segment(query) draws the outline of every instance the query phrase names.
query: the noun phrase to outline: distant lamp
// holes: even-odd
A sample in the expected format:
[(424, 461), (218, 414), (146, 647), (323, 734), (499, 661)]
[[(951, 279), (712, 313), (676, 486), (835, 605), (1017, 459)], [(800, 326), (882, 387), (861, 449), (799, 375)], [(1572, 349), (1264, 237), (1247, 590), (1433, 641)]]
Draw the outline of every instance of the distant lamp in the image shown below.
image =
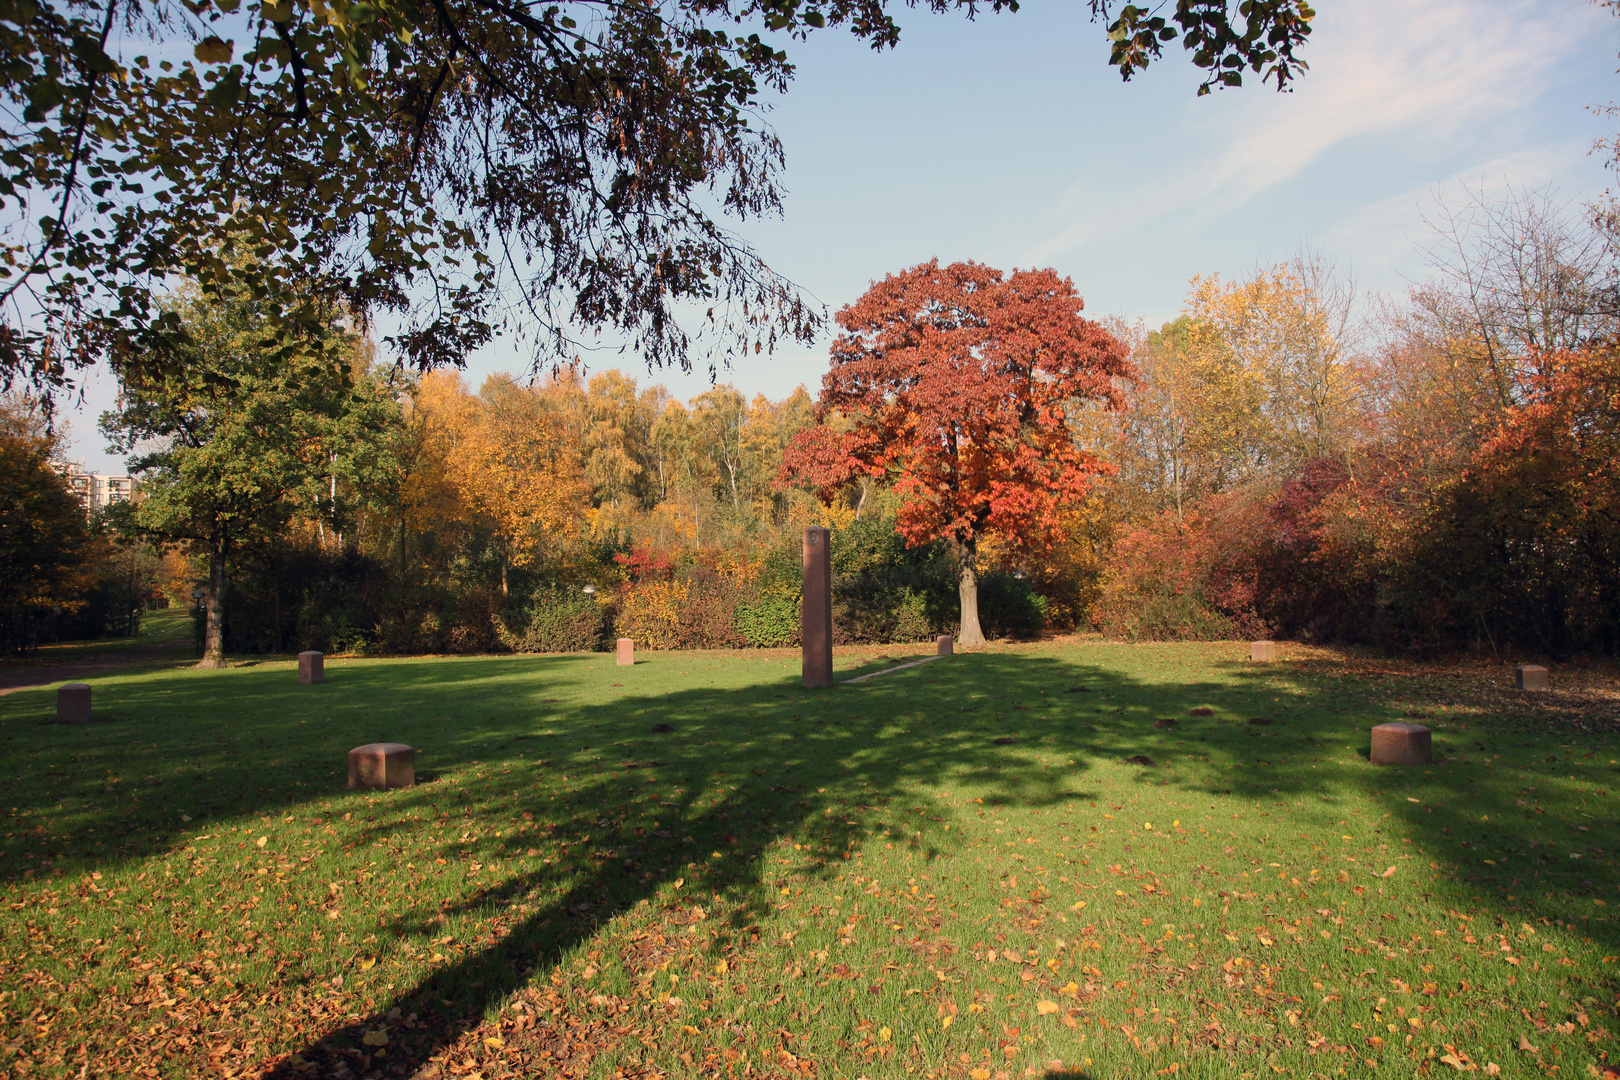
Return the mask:
[(594, 596), (597, 591), (596, 587), (592, 584), (585, 584), (582, 589), (583, 593), (589, 596)]
[(1023, 569), (1015, 570), (1012, 576), (1016, 580), (1022, 581), (1027, 579), (1028, 575)]
[(196, 601), (201, 601), (206, 595), (206, 590), (200, 587), (192, 589), (191, 598)]

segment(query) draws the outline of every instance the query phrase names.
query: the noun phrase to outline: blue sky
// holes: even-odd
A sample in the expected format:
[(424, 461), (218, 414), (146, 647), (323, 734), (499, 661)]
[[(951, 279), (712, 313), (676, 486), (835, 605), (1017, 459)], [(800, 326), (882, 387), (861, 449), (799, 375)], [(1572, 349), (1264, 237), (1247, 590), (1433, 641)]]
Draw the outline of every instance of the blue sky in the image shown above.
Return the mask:
[[(1599, 198), (1616, 178), (1589, 149), (1620, 124), (1591, 110), (1616, 99), (1620, 19), (1583, 0), (1322, 0), (1306, 57), (1312, 66), (1289, 95), (1256, 83), (1196, 98), (1197, 74), (1177, 51), (1126, 85), (1106, 63), (1108, 42), (1077, 0), (1027, 0), (1019, 13), (968, 19), (899, 9), (904, 34), (898, 49), (878, 54), (834, 31), (788, 48), (799, 75), (768, 116), (787, 150), (785, 215), (737, 227), (771, 264), (834, 310), (858, 297), (871, 280), (928, 259), (972, 259), (1002, 268), (1051, 266), (1073, 278), (1092, 316), (1115, 315), (1155, 325), (1174, 317), (1194, 273), (1235, 275), (1283, 260), (1307, 243), (1352, 269), (1363, 289), (1397, 298), (1423, 274), (1423, 222), (1440, 197), (1459, 199), (1464, 189), (1549, 188), (1574, 204)], [(825, 343), (740, 362), (720, 379), (777, 399), (803, 382), (815, 393), (826, 365)], [(111, 402), (112, 387), (96, 381), (70, 422), (74, 457), (100, 472), (119, 469), (95, 432), (94, 417)], [(650, 373), (636, 359), (608, 354), (591, 362), (664, 384), (683, 399), (708, 387), (708, 374)], [(471, 359), (468, 378), (526, 367), (518, 347), (499, 343)]]

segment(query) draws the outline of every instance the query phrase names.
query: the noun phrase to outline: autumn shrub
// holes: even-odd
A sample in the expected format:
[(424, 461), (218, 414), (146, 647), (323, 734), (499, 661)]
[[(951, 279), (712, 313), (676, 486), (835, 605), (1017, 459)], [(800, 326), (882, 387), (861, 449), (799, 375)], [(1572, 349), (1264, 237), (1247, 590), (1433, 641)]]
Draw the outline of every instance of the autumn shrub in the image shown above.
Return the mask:
[(924, 595), (909, 589), (902, 591), (899, 603), (895, 610), (895, 620), (891, 641), (895, 643), (909, 643), (925, 640), (934, 635), (937, 625), (929, 615), (927, 599)]
[(738, 603), (736, 621), (738, 631), (749, 646), (763, 648), (795, 645), (800, 642), (801, 608), (797, 600), (784, 597), (766, 595), (754, 602)]
[(1271, 629), (1253, 607), (1254, 577), (1246, 557), (1251, 547), (1233, 523), (1229, 499), (1179, 517), (1169, 512), (1142, 525), (1124, 529), (1115, 545), (1112, 562), (1102, 584), (1095, 610), (1096, 627), (1107, 636), (1136, 641), (1215, 640), (1262, 636)]
[(498, 614), (494, 617), (495, 630), (502, 645), (513, 652), (528, 653), (581, 652), (604, 650), (611, 618), (609, 609), (591, 597), (572, 590), (548, 589), (536, 593), (521, 612), (521, 631), (508, 629), (507, 621)]
[(979, 582), (979, 599), (981, 626), (987, 637), (1027, 639), (1038, 635), (1046, 626), (1047, 598), (1036, 592), (1033, 583), (1027, 576), (1005, 573), (989, 573), (981, 576)]
[(628, 585), (621, 591), (614, 633), (618, 637), (633, 638), (640, 647), (661, 650), (679, 648), (682, 637), (682, 613), (690, 598), (690, 587), (686, 582), (668, 581), (650, 581)]
[(1409, 648), (1471, 647), (1526, 650), (1558, 658), (1581, 652), (1620, 653), (1620, 364), (1616, 349), (1548, 357), (1549, 373), (1524, 386), (1525, 404), (1508, 411), (1492, 438), (1479, 449), (1459, 476), (1440, 486), (1393, 561), (1380, 612), (1387, 642)]

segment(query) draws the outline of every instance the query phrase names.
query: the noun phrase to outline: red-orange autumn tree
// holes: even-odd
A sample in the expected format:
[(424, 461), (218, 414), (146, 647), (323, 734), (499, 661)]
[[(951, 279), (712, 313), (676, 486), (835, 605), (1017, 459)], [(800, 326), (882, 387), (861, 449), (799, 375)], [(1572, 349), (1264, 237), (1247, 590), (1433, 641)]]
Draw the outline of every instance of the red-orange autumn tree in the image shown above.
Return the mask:
[(960, 642), (970, 646), (984, 643), (978, 612), (976, 556), (980, 539), (990, 530), (1035, 551), (1049, 545), (1062, 507), (1085, 496), (1092, 478), (1112, 468), (1078, 445), (1069, 421), (1080, 408), (1123, 408), (1118, 382), (1134, 376), (1124, 345), (1099, 325), (1080, 316), (1084, 304), (1071, 282), (1051, 269), (1003, 272), (971, 261), (941, 266), (937, 259), (883, 279), (836, 316), (844, 332), (835, 340), (818, 405), (818, 425), (800, 432), (786, 452), (780, 482), (806, 481), (824, 496), (858, 475), (884, 478), (905, 498), (897, 526), (910, 547), (946, 539), (955, 553), (960, 599)]

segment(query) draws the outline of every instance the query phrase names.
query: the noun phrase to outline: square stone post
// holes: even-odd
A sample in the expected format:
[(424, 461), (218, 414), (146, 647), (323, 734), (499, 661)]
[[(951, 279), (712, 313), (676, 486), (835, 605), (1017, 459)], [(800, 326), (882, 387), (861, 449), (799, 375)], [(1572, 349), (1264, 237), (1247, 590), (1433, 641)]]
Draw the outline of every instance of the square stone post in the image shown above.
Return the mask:
[(87, 724), (91, 723), (92, 699), (92, 690), (88, 684), (78, 683), (64, 683), (59, 688), (57, 698), (57, 722), (64, 724)]
[(1405, 722), (1392, 722), (1374, 726), (1371, 735), (1370, 761), (1375, 764), (1420, 765), (1432, 763), (1432, 735), (1430, 729), (1424, 726)]
[(630, 638), (618, 638), (617, 643), (616, 666), (634, 666), (634, 641)]
[(943, 657), (949, 657), (954, 655), (953, 638), (949, 635), (939, 635), (936, 640), (937, 655)]
[(298, 654), (298, 683), (305, 685), (320, 684), (324, 682), (324, 654), (319, 651), (305, 651)]
[(1272, 641), (1257, 641), (1251, 643), (1251, 662), (1272, 662), (1276, 660), (1276, 644)]
[(803, 543), (803, 582), (801, 615), (802, 667), (802, 685), (807, 688), (827, 688), (833, 686), (830, 542), (830, 531), (824, 527), (805, 528)]
[(1549, 688), (1549, 673), (1546, 667), (1538, 665), (1525, 664), (1518, 666), (1515, 670), (1517, 688), (1521, 690), (1544, 690)]
[(348, 756), (348, 784), (349, 788), (382, 789), (409, 787), (414, 785), (414, 749), (408, 745), (395, 743), (373, 743), (350, 749)]

